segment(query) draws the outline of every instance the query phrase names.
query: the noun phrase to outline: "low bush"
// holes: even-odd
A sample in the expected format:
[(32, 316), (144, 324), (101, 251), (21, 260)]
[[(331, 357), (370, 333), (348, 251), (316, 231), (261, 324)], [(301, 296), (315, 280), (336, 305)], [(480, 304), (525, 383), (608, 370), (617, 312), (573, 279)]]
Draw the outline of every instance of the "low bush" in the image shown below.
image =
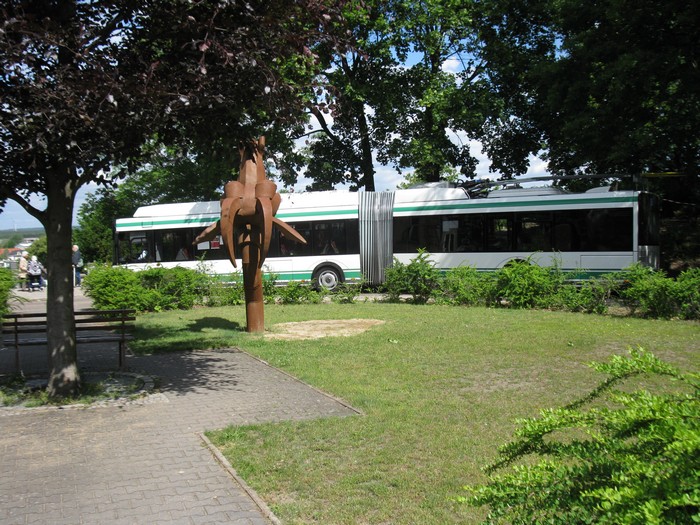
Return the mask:
[(205, 293), (207, 306), (231, 306), (240, 305), (245, 303), (245, 296), (241, 273), (227, 275), (220, 279), (211, 278), (207, 286)]
[(489, 298), (493, 295), (494, 281), (493, 277), (489, 274), (480, 273), (475, 268), (466, 266), (459, 267), (445, 273), (440, 282), (440, 289), (442, 293), (436, 295), (435, 299), (438, 304), (461, 305), (466, 306), (483, 305), (489, 303)]
[(679, 317), (685, 319), (700, 319), (700, 269), (696, 268), (684, 271), (675, 280), (667, 276), (663, 271), (659, 271), (638, 265), (634, 265), (621, 272), (621, 277), (624, 281), (624, 286), (619, 294), (621, 298), (632, 311), (644, 316), (654, 318), (666, 318)]
[[(266, 270), (263, 275), (263, 293), (264, 299), (266, 303), (274, 303), (275, 299), (277, 295), (278, 283), (278, 274)], [(240, 282), (242, 287), (242, 276), (241, 274)]]
[(13, 289), (17, 283), (14, 273), (9, 268), (0, 268), (0, 315), (4, 315), (10, 311), (9, 302), (13, 295)]
[[(479, 305), (518, 308), (546, 308), (589, 313), (605, 314), (612, 299), (620, 301), (634, 313), (649, 317), (700, 319), (700, 269), (686, 270), (675, 280), (658, 271), (637, 264), (623, 271), (587, 281), (574, 282), (557, 267), (540, 267), (529, 260), (514, 262), (495, 272), (481, 273), (470, 267), (459, 267), (441, 274), (425, 251), (421, 250), (408, 265), (395, 260), (394, 267), (386, 269), (386, 281), (383, 290), (388, 301), (398, 302), (401, 294), (410, 294), (413, 304), (424, 304), (431, 299), (440, 304), (461, 305)], [(168, 269), (157, 267), (138, 273), (124, 268), (97, 265), (83, 278), (83, 287), (97, 309), (134, 308), (140, 311), (157, 311), (173, 309), (188, 309), (196, 305), (223, 306), (244, 304), (245, 298), (241, 273), (234, 273), (225, 278), (209, 276), (202, 272), (181, 268)], [(265, 303), (308, 304), (321, 302), (327, 293), (302, 282), (292, 282), (283, 287), (277, 286), (276, 274), (267, 274), (263, 284)], [(361, 285), (341, 285), (330, 297), (335, 302), (353, 303)], [(14, 279), (8, 269), (0, 273), (0, 293), (14, 285)]]
[(208, 290), (209, 278), (199, 272), (183, 268), (152, 268), (138, 273), (124, 268), (96, 264), (84, 278), (82, 286), (96, 308), (105, 309), (133, 308), (139, 311), (156, 311), (176, 309), (188, 309), (195, 305), (204, 303), (204, 294)]
[(675, 280), (658, 271), (636, 264), (624, 270), (585, 281), (574, 281), (575, 276), (564, 273), (558, 265), (543, 267), (533, 263), (531, 259), (512, 262), (495, 272), (481, 273), (470, 267), (458, 267), (441, 275), (430, 260), (428, 252), (420, 251), (418, 256), (407, 265), (395, 260), (393, 267), (386, 270), (386, 281), (383, 288), (387, 301), (398, 302), (401, 294), (411, 294), (413, 303), (425, 303), (431, 296), (438, 304), (463, 305), (481, 305), (512, 308), (544, 308), (578, 312), (605, 314), (613, 301), (621, 302), (634, 314), (657, 318), (678, 317), (689, 320), (700, 320), (700, 269), (691, 269), (684, 272)]
[(91, 269), (89, 273), (82, 278), (82, 287), (85, 294), (91, 298), (94, 307), (100, 309), (113, 309), (134, 308), (140, 311), (142, 290), (137, 273), (125, 268), (96, 264)]
[(318, 304), (322, 302), (325, 295), (324, 290), (317, 290), (309, 284), (301, 282), (292, 281), (285, 286), (276, 288), (276, 292), (275, 301), (280, 304)]
[(210, 281), (209, 277), (197, 271), (181, 267), (169, 268), (163, 268), (155, 267), (138, 273), (141, 286), (145, 289), (144, 310), (153, 311), (177, 309), (189, 309), (198, 304), (204, 304), (205, 292), (209, 289)]
[(340, 304), (351, 304), (355, 303), (356, 298), (361, 292), (364, 285), (362, 281), (357, 282), (345, 282), (341, 283), (334, 289), (330, 295), (332, 302)]
[[(501, 447), (498, 461), (486, 469), (491, 478), (488, 484), (466, 488), (470, 494), (461, 501), (473, 506), (487, 505), (490, 511), (484, 523), (621, 524), (674, 524), (697, 523), (700, 518), (700, 490), (697, 474), (700, 469), (700, 382), (697, 374), (681, 374), (676, 369), (640, 349), (632, 352), (629, 358), (615, 356), (606, 364), (592, 363), (594, 369), (610, 376), (586, 397), (567, 407), (542, 412), (540, 418), (520, 421), (515, 441)], [(630, 392), (628, 382), (641, 376), (655, 376), (656, 394), (641, 388)], [(514, 463), (518, 464), (508, 474), (496, 475), (492, 474)], [(611, 388), (617, 384), (628, 386), (625, 392)]]
[(669, 318), (678, 313), (678, 306), (675, 297), (675, 282), (666, 276), (664, 272), (656, 270), (637, 264), (628, 268), (621, 273), (625, 286), (621, 289), (620, 296), (627, 306), (631, 308), (633, 312), (638, 312), (643, 316)]
[(700, 319), (700, 268), (694, 268), (685, 271), (680, 274), (676, 280), (677, 286), (676, 296), (679, 304), (679, 311), (682, 318), (690, 320), (692, 319), (696, 320)]
[(430, 254), (421, 248), (416, 257), (406, 265), (395, 259), (393, 267), (385, 269), (385, 278), (384, 289), (390, 301), (397, 302), (401, 294), (411, 294), (413, 304), (425, 304), (439, 289), (439, 284), (441, 280), (440, 272), (435, 266), (434, 262), (430, 260)]
[(608, 311), (610, 298), (617, 286), (615, 279), (608, 276), (604, 276), (600, 278), (566, 285), (560, 287), (552, 303), (552, 307), (563, 310), (576, 312), (603, 314)]
[(564, 280), (561, 273), (557, 267), (547, 268), (533, 263), (530, 259), (519, 261), (514, 261), (508, 264), (498, 271), (496, 275), (494, 292), (497, 306), (507, 306), (515, 308), (531, 308), (535, 307), (546, 308), (555, 303), (555, 297), (562, 285)]

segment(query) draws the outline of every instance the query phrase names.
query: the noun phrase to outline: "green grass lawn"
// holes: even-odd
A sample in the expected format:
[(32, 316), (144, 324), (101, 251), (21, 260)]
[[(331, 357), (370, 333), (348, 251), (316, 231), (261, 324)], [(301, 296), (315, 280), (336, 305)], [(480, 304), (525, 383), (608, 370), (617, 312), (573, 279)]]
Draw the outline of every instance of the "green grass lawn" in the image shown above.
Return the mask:
[(240, 474), (256, 490), (285, 524), (441, 524), (478, 522), (484, 513), (455, 503), (464, 485), (486, 481), (480, 469), (496, 456), (497, 446), (507, 441), (515, 427), (514, 419), (536, 416), (539, 409), (564, 405), (590, 391), (602, 378), (585, 365), (592, 360), (605, 361), (612, 354), (625, 354), (628, 348), (641, 346), (683, 370), (699, 370), (700, 330), (698, 323), (597, 316), (556, 312), (368, 303), (350, 305), (266, 306), (266, 326), (273, 330), (276, 323), (322, 319), (372, 318), (386, 321), (361, 335), (298, 341), (271, 340), (244, 332), (245, 316), (243, 307), (192, 310), (139, 316), (135, 351), (237, 346), (362, 410), (364, 415), (347, 418), (230, 428), (208, 434)]

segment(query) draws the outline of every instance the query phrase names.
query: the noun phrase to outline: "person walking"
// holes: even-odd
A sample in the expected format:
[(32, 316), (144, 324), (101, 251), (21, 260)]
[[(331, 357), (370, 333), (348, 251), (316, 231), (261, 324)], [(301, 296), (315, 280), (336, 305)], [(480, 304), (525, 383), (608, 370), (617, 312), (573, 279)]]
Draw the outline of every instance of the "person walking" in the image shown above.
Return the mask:
[(79, 287), (81, 286), (81, 270), (83, 266), (83, 262), (81, 253), (78, 245), (73, 245), (72, 250), (73, 251), (72, 258), (72, 263), (74, 270), (75, 274), (74, 281), (74, 286)]
[(18, 273), (19, 282), (20, 286), (20, 290), (30, 288), (27, 281), (28, 259), (29, 255), (27, 251), (23, 251), (19, 260)]

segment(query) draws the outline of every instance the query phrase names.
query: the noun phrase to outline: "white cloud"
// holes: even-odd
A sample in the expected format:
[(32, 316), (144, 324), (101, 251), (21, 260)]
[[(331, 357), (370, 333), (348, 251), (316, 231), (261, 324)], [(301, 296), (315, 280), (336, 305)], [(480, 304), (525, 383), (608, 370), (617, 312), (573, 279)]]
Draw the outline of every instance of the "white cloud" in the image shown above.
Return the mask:
[(441, 67), (442, 71), (449, 73), (457, 74), (463, 70), (463, 66), (461, 61), (455, 57), (453, 57), (448, 59), (443, 62)]

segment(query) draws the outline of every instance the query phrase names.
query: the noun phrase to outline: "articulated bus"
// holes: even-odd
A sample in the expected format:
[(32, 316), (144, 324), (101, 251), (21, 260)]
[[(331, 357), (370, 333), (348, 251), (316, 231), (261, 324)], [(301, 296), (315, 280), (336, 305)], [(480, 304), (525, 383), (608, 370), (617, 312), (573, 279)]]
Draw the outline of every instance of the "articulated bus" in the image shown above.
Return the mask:
[[(618, 271), (637, 262), (656, 268), (659, 264), (659, 206), (657, 197), (650, 193), (599, 188), (582, 193), (567, 193), (555, 188), (506, 189), (493, 191), (483, 198), (474, 198), (462, 187), (425, 187), (389, 192), (331, 192), (284, 193), (277, 217), (293, 226), (308, 242), (304, 245), (285, 239), (275, 228), (264, 270), (275, 275), (279, 283), (303, 279), (332, 290), (342, 282), (362, 279), (371, 285), (383, 282), (385, 268), (390, 267), (395, 259), (406, 264), (424, 248), (438, 269), (446, 270), (460, 266), (470, 266), (482, 271), (494, 271), (515, 260), (526, 260), (545, 266), (556, 264), (563, 270), (589, 275)], [(134, 269), (159, 265), (165, 267), (181, 266), (196, 268), (204, 266), (209, 273), (225, 275), (235, 273), (220, 238), (194, 245), (193, 240), (207, 226), (220, 218), (219, 201), (143, 206), (131, 217), (116, 220), (115, 263)]]

